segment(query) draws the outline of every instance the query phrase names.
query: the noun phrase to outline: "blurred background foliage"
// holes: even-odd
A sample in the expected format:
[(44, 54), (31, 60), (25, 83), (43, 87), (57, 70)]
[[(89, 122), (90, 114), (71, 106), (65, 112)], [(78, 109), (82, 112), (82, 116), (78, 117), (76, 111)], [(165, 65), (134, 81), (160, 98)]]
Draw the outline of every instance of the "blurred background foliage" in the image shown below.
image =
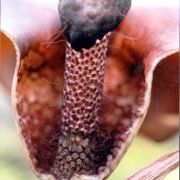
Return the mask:
[[(10, 101), (10, 98), (5, 95), (1, 89), (0, 92), (0, 140), (1, 144), (0, 149), (0, 180), (38, 180), (33, 174), (30, 168), (24, 151), (21, 144), (20, 139), (16, 130)], [(134, 172), (140, 168), (156, 159), (165, 154), (178, 148), (178, 135), (174, 136), (174, 137), (160, 143), (158, 143), (138, 135), (131, 146), (128, 151), (119, 165), (113, 173), (107, 180), (125, 180), (127, 176)], [(177, 169), (169, 174), (164, 180), (179, 180), (178, 169)]]

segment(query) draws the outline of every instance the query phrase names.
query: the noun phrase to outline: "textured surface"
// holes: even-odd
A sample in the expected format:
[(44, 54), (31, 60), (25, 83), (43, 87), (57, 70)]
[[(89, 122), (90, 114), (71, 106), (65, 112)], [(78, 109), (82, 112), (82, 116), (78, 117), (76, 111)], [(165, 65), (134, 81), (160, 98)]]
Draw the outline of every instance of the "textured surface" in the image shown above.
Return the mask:
[(69, 178), (73, 176), (73, 174), (96, 174), (101, 165), (105, 165), (106, 159), (113, 145), (113, 139), (107, 134), (106, 130), (101, 127), (99, 123), (99, 113), (101, 106), (103, 93), (103, 86), (105, 69), (107, 48), (110, 34), (107, 34), (101, 41), (97, 40), (96, 44), (88, 50), (83, 49), (79, 52), (72, 49), (68, 43), (66, 51), (63, 94), (62, 97), (61, 122), (62, 120), (61, 130), (62, 134), (59, 138), (57, 153), (51, 171), (58, 179)]
[(109, 39), (110, 34), (107, 34), (101, 41), (97, 40), (97, 44), (88, 50), (83, 49), (79, 52), (75, 51), (68, 45), (66, 52), (64, 82), (62, 106), (62, 116), (61, 118), (63, 123), (62, 128), (63, 134), (73, 134), (73, 133), (77, 134), (79, 133), (84, 134), (88, 134), (92, 133), (97, 125), (98, 120), (99, 116), (98, 114), (100, 109), (101, 104), (103, 87), (105, 68), (106, 60), (107, 46)]
[(53, 165), (51, 169), (51, 173), (59, 180), (64, 179), (69, 179), (74, 176), (73, 175), (77, 174), (82, 175), (93, 175), (98, 174), (98, 171), (100, 171), (101, 167), (106, 165), (107, 160), (107, 156), (110, 155), (111, 151), (113, 147), (113, 142), (112, 138), (101, 129), (99, 129), (99, 133), (94, 134), (91, 136), (76, 136), (66, 137), (62, 135), (59, 138), (57, 153), (53, 162)]

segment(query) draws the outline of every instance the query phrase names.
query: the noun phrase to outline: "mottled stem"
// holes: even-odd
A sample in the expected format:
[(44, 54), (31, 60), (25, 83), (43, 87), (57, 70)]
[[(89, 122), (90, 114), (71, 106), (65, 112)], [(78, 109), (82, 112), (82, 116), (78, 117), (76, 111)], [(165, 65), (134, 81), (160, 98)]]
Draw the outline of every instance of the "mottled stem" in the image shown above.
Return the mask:
[(62, 106), (62, 115), (61, 117), (63, 130), (62, 131), (64, 135), (71, 134), (89, 134), (94, 131), (97, 124), (99, 118), (98, 113), (100, 109), (102, 96), (103, 85), (105, 68), (106, 61), (107, 45), (109, 40), (110, 32), (101, 40), (97, 40), (96, 44), (92, 48), (88, 49), (83, 49), (80, 51), (74, 51), (68, 43), (67, 45), (65, 65), (64, 84)]
[(175, 151), (175, 152), (170, 153), (153, 162), (153, 163), (141, 169), (126, 179), (129, 180), (137, 180), (141, 179), (146, 180), (156, 180), (161, 179), (173, 170), (179, 166), (179, 151)]

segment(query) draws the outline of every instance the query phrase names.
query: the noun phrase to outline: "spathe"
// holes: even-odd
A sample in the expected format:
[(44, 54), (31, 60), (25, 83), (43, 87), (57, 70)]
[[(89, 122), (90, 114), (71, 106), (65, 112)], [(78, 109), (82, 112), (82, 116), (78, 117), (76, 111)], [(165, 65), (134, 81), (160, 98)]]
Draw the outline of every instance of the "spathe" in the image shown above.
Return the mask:
[[(61, 34), (60, 25), (57, 8), (58, 1), (40, 1), (36, 2), (28, 1), (24, 2), (20, 0), (16, 1), (4, 0), (2, 3), (2, 18), (1, 31), (13, 44), (16, 50), (16, 66), (13, 80), (12, 91), (12, 96), (15, 115), (18, 129), (27, 150), (30, 161), (36, 174), (42, 177), (47, 177), (53, 156), (54, 147), (51, 143), (58, 134), (59, 118), (61, 93), (63, 78), (65, 47), (65, 40)], [(178, 8), (173, 4), (169, 4), (168, 1), (159, 0), (150, 2), (150, 6), (141, 1), (137, 1), (133, 2), (130, 12), (114, 34), (109, 46), (109, 50), (104, 87), (104, 110), (102, 117), (103, 123), (113, 129), (117, 128), (122, 133), (120, 137), (121, 144), (110, 169), (105, 169), (99, 176), (87, 177), (77, 177), (83, 179), (101, 179), (110, 174), (123, 156), (140, 127), (147, 112), (151, 97), (151, 88), (157, 88), (152, 86), (152, 80), (154, 71), (157, 65), (165, 63), (167, 67), (173, 62), (176, 67), (179, 50), (178, 38)], [(10, 62), (7, 69), (1, 77), (6, 78), (6, 74), (12, 74), (12, 68)], [(2, 66), (8, 65), (6, 60), (2, 59), (0, 61)], [(173, 73), (178, 73), (164, 70), (170, 75), (168, 77)], [(6, 82), (7, 88), (10, 88), (11, 84)], [(119, 105), (114, 111), (114, 104)], [(5, 83), (5, 78), (1, 80)], [(173, 92), (169, 95), (173, 97)], [(167, 57), (170, 58), (167, 63)], [(48, 154), (51, 150), (52, 154)], [(175, 75), (174, 78), (179, 78)], [(172, 80), (167, 78), (167, 81)], [(178, 98), (174, 97), (175, 101)]]

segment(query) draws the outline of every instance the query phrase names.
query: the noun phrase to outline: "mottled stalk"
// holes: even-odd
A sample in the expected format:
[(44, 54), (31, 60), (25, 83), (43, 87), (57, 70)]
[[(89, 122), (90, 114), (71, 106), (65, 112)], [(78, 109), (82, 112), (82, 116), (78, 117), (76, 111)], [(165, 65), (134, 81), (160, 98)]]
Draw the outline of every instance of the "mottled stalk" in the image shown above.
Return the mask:
[(101, 105), (104, 78), (106, 59), (107, 48), (110, 32), (101, 40), (97, 40), (96, 44), (91, 49), (83, 49), (80, 51), (76, 51), (67, 43), (65, 64), (64, 83), (62, 103), (61, 118), (62, 123), (61, 126), (61, 135), (59, 138), (57, 155), (56, 156), (53, 164), (52, 173), (58, 178), (56, 179), (71, 178), (75, 174), (96, 174), (101, 165), (105, 165), (107, 155), (109, 154), (113, 143), (110, 137), (108, 137), (107, 133), (99, 124), (99, 112)]
[(88, 49), (83, 49), (79, 52), (72, 49), (68, 43), (67, 45), (65, 65), (64, 84), (62, 106), (62, 127), (64, 135), (71, 134), (91, 134), (95, 129), (97, 125), (99, 117), (98, 118), (98, 113), (100, 109), (102, 96), (106, 58), (107, 46), (110, 33), (101, 40), (97, 40), (96, 44), (92, 48)]

